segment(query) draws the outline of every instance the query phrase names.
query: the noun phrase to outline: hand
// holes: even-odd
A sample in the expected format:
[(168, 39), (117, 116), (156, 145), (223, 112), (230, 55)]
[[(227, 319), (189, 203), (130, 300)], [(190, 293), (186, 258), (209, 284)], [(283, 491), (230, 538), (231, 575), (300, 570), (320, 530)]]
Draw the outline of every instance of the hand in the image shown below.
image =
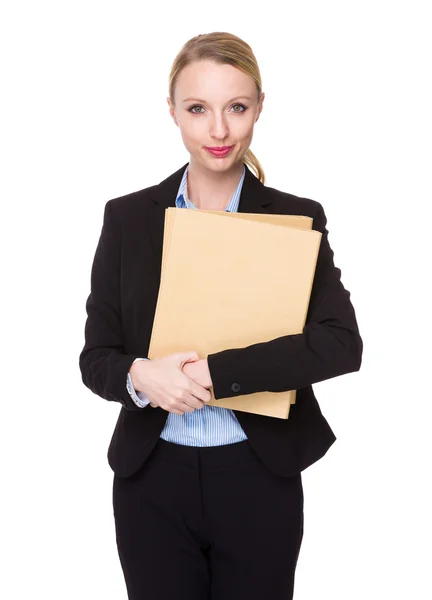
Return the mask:
[(210, 392), (203, 386), (187, 376), (182, 370), (183, 366), (196, 361), (201, 362), (197, 352), (188, 352), (171, 354), (157, 359), (146, 361), (138, 361), (132, 364), (129, 371), (135, 390), (143, 392), (149, 399), (152, 407), (158, 406), (169, 412), (182, 415), (186, 412), (193, 412), (196, 408), (200, 409), (204, 406), (204, 402), (208, 402), (211, 398)]
[(208, 366), (207, 358), (191, 361), (187, 361), (184, 365), (182, 371), (190, 378), (203, 387), (207, 389), (213, 386), (213, 384)]

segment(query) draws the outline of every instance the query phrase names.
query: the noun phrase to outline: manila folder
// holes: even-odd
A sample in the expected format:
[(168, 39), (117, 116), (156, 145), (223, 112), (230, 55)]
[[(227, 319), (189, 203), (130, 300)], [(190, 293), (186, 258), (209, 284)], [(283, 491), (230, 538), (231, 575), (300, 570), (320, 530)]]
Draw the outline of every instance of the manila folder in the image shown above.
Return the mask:
[[(164, 238), (164, 259), (148, 357), (152, 359), (176, 352), (195, 350), (203, 359), (209, 354), (232, 348), (240, 348), (253, 344), (269, 341), (281, 336), (301, 333), (305, 323), (321, 237), (320, 231), (276, 224), (243, 218), (226, 218), (229, 213), (209, 214), (200, 210), (167, 209), (172, 215), (172, 221)], [(287, 419), (294, 390), (279, 392), (261, 392), (216, 400), (211, 387), (212, 398), (209, 405)]]

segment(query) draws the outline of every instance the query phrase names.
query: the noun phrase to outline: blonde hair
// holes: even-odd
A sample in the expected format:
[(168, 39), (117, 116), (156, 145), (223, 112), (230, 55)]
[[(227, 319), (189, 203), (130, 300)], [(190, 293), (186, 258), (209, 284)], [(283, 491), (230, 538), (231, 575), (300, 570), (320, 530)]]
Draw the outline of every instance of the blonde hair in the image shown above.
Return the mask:
[[(176, 81), (182, 69), (194, 62), (202, 60), (210, 60), (222, 64), (230, 64), (250, 76), (255, 82), (259, 101), (262, 88), (261, 74), (255, 56), (250, 46), (236, 35), (225, 32), (214, 32), (205, 34), (200, 34), (187, 41), (183, 46), (173, 62), (169, 77), (169, 96), (174, 105), (174, 96)], [(262, 166), (252, 151), (248, 149), (243, 158), (243, 162), (253, 170), (260, 181), (265, 184), (265, 176)]]

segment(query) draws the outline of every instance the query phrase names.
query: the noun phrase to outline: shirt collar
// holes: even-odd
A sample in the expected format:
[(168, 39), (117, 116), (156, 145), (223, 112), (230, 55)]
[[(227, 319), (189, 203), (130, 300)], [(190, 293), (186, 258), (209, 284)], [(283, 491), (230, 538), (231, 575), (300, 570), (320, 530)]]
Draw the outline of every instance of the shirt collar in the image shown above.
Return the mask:
[[(187, 176), (189, 165), (187, 165), (180, 184), (175, 203), (177, 208), (191, 208), (197, 210), (197, 208), (189, 199), (187, 192)], [(242, 175), (235, 191), (230, 201), (225, 209), (226, 212), (237, 212), (239, 204), (240, 196), (243, 183), (245, 176), (246, 168), (244, 166)]]

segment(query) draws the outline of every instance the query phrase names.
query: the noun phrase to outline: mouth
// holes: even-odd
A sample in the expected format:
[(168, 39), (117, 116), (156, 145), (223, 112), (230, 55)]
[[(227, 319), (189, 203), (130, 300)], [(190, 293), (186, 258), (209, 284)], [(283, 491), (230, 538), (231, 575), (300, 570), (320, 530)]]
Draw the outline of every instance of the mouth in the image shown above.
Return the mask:
[(205, 147), (206, 150), (214, 156), (219, 157), (223, 157), (227, 155), (231, 150), (234, 146), (232, 145), (233, 146), (212, 147)]

